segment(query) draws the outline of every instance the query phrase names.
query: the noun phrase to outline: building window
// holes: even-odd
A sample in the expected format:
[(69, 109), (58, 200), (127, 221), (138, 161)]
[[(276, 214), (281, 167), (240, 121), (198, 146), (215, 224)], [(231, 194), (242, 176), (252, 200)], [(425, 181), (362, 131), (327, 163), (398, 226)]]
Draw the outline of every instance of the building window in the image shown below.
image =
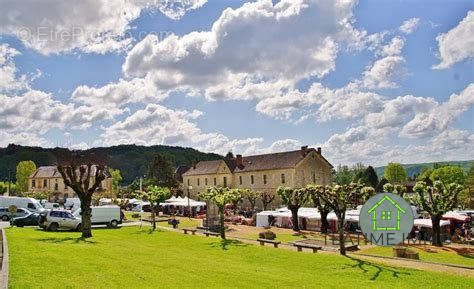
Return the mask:
[(197, 186), (200, 186), (200, 180), (201, 179), (197, 178)]
[(312, 179), (313, 183), (316, 183), (316, 176), (315, 172), (313, 172), (312, 177), (313, 181)]
[(190, 179), (187, 180), (187, 185), (190, 186)]
[(205, 186), (209, 185), (208, 184), (208, 180), (209, 179), (205, 178)]
[(254, 184), (254, 177), (255, 176), (251, 175), (251, 184)]
[(43, 187), (46, 188), (47, 186), (47, 180), (45, 180), (47, 179), (43, 180)]
[(218, 185), (217, 184), (217, 181), (215, 177), (214, 179), (214, 186)]
[(242, 176), (239, 176), (239, 184), (242, 185)]
[(35, 188), (36, 186), (36, 181), (34, 180), (32, 180), (32, 188)]
[(281, 174), (281, 183), (283, 183), (284, 185), (285, 181), (285, 174)]
[(227, 187), (227, 178), (225, 177), (223, 177), (223, 186), (226, 187)]
[(263, 183), (266, 184), (267, 184), (267, 175), (263, 175)]
[(67, 190), (68, 188), (66, 184), (64, 184), (64, 190)]
[(56, 191), (60, 190), (58, 188), (58, 183), (55, 183), (55, 191)]

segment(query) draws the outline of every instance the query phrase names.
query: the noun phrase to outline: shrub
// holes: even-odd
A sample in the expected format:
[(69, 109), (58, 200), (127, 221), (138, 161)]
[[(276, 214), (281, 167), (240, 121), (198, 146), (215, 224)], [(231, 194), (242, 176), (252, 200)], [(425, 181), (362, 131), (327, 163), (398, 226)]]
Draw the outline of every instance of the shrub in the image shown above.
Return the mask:
[(263, 239), (272, 240), (276, 239), (276, 234), (274, 232), (267, 230), (259, 233), (259, 238)]

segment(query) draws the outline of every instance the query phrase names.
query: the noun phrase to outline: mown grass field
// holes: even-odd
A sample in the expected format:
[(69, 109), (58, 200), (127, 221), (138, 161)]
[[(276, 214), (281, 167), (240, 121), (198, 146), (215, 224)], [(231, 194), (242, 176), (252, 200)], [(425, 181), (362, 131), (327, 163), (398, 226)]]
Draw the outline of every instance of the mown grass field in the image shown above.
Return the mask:
[(328, 253), (299, 253), (287, 250), (235, 242), (223, 242), (217, 238), (187, 235), (179, 233), (158, 231), (151, 233), (148, 227), (128, 227), (119, 229), (99, 229), (93, 230), (94, 237), (85, 241), (78, 238), (80, 233), (68, 232), (46, 232), (32, 228), (6, 228), (10, 252), (10, 288), (175, 288), (384, 288), (474, 288), (474, 278), (392, 267), (365, 262), (360, 260)]
[[(474, 248), (470, 250), (459, 250), (461, 249), (454, 250), (455, 247), (449, 246), (439, 248), (432, 246), (419, 246), (415, 247), (411, 246), (409, 248), (414, 251), (419, 253), (420, 260), (425, 261), (439, 263), (460, 265), (472, 267), (474, 268)], [(393, 256), (393, 249), (389, 247), (374, 246), (374, 247), (363, 249), (359, 252), (366, 254), (376, 255), (383, 256)]]

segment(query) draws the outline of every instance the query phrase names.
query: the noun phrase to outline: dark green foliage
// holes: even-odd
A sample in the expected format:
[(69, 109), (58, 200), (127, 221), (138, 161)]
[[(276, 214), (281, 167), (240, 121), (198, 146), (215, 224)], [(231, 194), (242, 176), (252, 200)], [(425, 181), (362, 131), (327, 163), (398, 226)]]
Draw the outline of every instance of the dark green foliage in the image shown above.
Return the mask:
[[(109, 158), (109, 167), (119, 169), (122, 173), (122, 185), (130, 184), (134, 179), (147, 173), (147, 164), (154, 154), (158, 153), (172, 155), (172, 164), (174, 168), (180, 165), (191, 165), (193, 161), (214, 160), (222, 158), (222, 156), (211, 153), (203, 153), (191, 148), (186, 148), (160, 145), (152, 146), (120, 145), (111, 147), (95, 148), (88, 150), (106, 154)], [(8, 170), (11, 171), (13, 182), (17, 164), (21, 161), (31, 160), (38, 166), (53, 165), (56, 160), (55, 155), (62, 151), (66, 150), (62, 148), (51, 148), (31, 147), (21, 146), (12, 144), (5, 148), (0, 148), (0, 180), (6, 180), (8, 177)]]
[(146, 177), (151, 185), (166, 187), (171, 188), (176, 187), (178, 184), (173, 175), (174, 170), (171, 163), (171, 158), (169, 155), (161, 154), (155, 154), (152, 158), (148, 165), (148, 172)]
[(367, 186), (370, 186), (375, 189), (378, 183), (379, 182), (378, 177), (373, 167), (372, 166), (368, 166), (367, 168), (363, 170), (358, 172), (354, 181), (355, 181)]

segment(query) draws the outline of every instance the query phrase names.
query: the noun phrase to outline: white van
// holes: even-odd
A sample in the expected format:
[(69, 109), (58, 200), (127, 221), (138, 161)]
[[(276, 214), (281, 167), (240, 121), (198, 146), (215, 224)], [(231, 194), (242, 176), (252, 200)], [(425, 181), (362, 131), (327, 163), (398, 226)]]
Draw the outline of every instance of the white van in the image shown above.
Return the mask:
[[(121, 210), (119, 206), (112, 205), (108, 206), (96, 206), (92, 207), (92, 212), (91, 221), (92, 225), (106, 225), (114, 228), (123, 222), (122, 221)], [(81, 209), (77, 210), (72, 213), (76, 217), (81, 218)]]
[(71, 210), (73, 212), (79, 208), (80, 208), (80, 203), (81, 203), (79, 198), (67, 198), (64, 204), (64, 206), (67, 210)]
[(38, 200), (31, 198), (18, 197), (4, 196), (0, 196), (0, 207), (5, 207), (7, 208), (13, 205), (17, 207), (18, 208), (23, 208), (27, 209), (32, 212), (36, 213), (40, 213), (44, 211), (45, 210)]

